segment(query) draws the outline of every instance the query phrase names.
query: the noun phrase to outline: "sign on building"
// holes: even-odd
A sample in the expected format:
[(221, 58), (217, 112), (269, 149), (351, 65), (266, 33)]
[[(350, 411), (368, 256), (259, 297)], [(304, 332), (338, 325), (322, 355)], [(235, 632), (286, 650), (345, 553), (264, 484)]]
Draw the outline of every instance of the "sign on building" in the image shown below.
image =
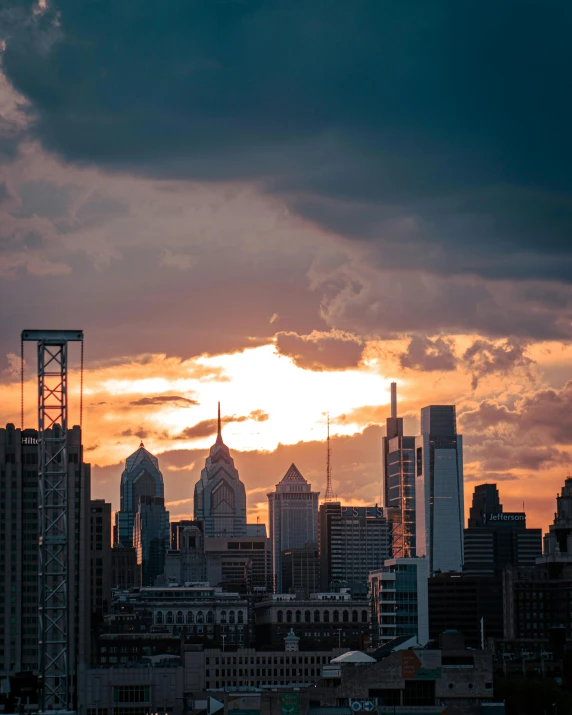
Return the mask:
[(300, 693), (282, 693), (282, 711), (283, 715), (300, 715)]
[(405, 679), (426, 679), (431, 680), (442, 678), (441, 663), (441, 651), (433, 650), (405, 650), (401, 651), (402, 657), (402, 677)]

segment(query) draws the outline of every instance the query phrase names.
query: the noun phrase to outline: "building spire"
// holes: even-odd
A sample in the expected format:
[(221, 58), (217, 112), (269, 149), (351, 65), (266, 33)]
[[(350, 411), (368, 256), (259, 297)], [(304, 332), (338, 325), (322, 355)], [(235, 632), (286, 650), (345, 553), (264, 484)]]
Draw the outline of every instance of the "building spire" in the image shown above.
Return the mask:
[(221, 444), (223, 442), (221, 432), (221, 417), (220, 404), (220, 400), (218, 403), (218, 410), (217, 431), (217, 437), (216, 442), (217, 444)]

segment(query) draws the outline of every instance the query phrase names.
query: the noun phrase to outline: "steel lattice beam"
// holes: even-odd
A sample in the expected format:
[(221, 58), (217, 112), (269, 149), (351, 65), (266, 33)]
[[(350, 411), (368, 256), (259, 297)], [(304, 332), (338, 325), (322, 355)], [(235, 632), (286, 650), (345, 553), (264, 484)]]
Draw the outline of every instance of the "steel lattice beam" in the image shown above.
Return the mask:
[(67, 341), (83, 341), (83, 331), (22, 331), (22, 341), (37, 341), (38, 363), (39, 526), (39, 672), (41, 679), (40, 707), (43, 712), (57, 710), (72, 710), (72, 675), (76, 668), (70, 662), (70, 642), (68, 585), (69, 543), (68, 518), (67, 391)]

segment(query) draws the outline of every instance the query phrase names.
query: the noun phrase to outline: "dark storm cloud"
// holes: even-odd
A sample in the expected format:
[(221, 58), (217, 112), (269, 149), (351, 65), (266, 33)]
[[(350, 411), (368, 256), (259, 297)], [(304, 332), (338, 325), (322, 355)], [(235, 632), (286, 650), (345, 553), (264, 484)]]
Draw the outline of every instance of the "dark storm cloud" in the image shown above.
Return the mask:
[(457, 359), (454, 353), (454, 342), (442, 336), (438, 336), (434, 338), (419, 336), (412, 336), (406, 351), (400, 357), (400, 363), (403, 368), (408, 368), (425, 371), (448, 371), (455, 370), (457, 363)]
[(299, 367), (316, 371), (329, 370), (343, 370), (359, 366), (364, 346), (362, 341), (354, 336), (340, 333), (321, 333), (316, 331), (309, 335), (299, 335), (294, 332), (280, 332), (276, 334), (276, 345), (278, 353), (292, 358), (293, 362)]
[(187, 408), (198, 405), (198, 401), (180, 396), (172, 395), (160, 395), (158, 396), (145, 397), (130, 402), (129, 404), (135, 406), (154, 406), (171, 405), (179, 407)]
[(31, 103), (31, 131), (68, 160), (159, 176), (205, 179), (252, 179), (288, 200), (293, 210), (331, 230), (372, 246), (372, 259), (387, 269), (419, 268), (445, 276), (457, 274), (570, 281), (572, 262), (571, 144), (569, 137), (572, 103), (565, 89), (571, 84), (572, 47), (569, 41), (572, 5), (556, 0), (550, 4), (482, 1), (465, 3), (374, 0), (308, 0), (302, 4), (278, 0), (184, 0), (117, 3), (53, 0), (47, 13), (32, 15), (31, 4), (20, 3), (12, 19), (4, 65), (10, 80)]
[(527, 370), (535, 362), (525, 355), (527, 345), (518, 340), (510, 339), (496, 343), (483, 339), (478, 339), (463, 353), (463, 360), (468, 369), (472, 372), (472, 388), (476, 389), (480, 378), (494, 374), (507, 374), (516, 368), (523, 368)]

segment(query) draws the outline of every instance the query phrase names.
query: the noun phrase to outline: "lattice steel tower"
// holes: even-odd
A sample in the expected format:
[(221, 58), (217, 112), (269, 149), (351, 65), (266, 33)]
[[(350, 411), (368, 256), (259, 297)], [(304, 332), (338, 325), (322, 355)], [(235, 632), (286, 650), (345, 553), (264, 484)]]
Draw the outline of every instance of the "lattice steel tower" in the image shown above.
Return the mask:
[(41, 712), (73, 710), (73, 677), (77, 669), (70, 661), (70, 605), (68, 595), (69, 564), (67, 419), (68, 415), (67, 364), (67, 344), (72, 341), (81, 342), (82, 364), (83, 369), (83, 331), (24, 330), (21, 335), (23, 364), (23, 342), (37, 341), (38, 371), (39, 524), (39, 644), (40, 706)]

